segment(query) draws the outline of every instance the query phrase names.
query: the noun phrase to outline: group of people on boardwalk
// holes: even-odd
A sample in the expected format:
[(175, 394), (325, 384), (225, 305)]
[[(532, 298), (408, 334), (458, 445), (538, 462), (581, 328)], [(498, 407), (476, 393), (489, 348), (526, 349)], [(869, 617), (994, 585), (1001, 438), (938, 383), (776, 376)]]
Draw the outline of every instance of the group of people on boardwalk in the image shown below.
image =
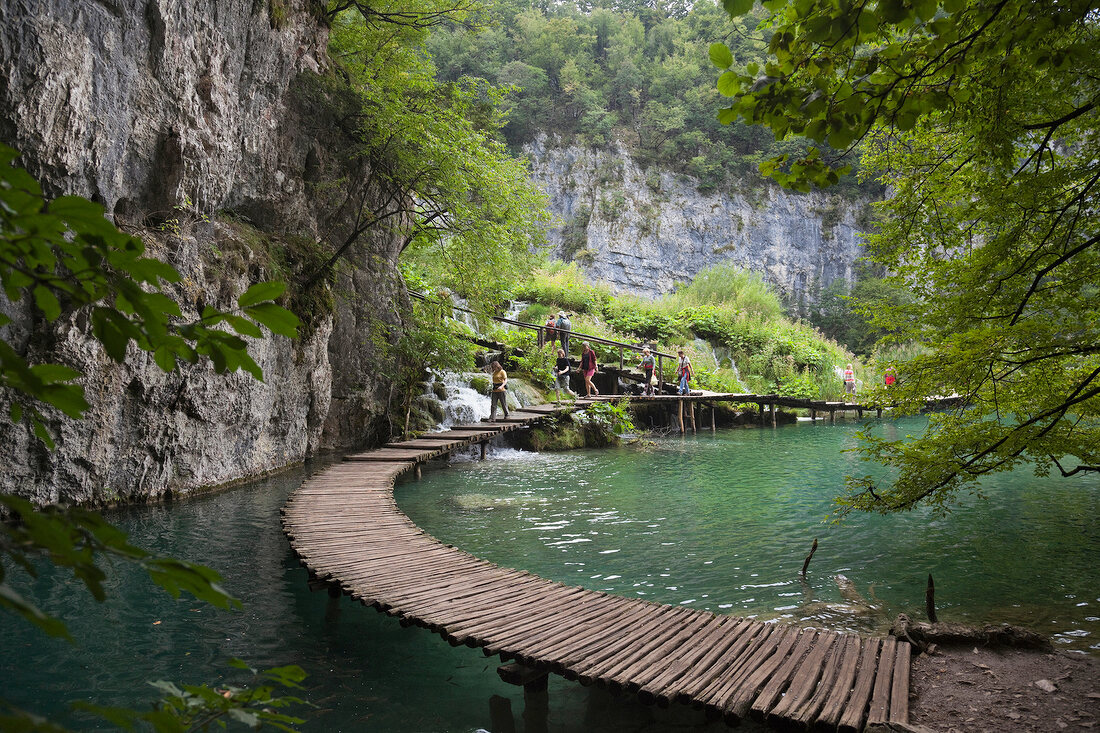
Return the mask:
[[(856, 381), (855, 374), (852, 363), (848, 363), (843, 373), (843, 380), (845, 395), (845, 401), (847, 401), (850, 395), (854, 401), (856, 393)], [(897, 377), (895, 368), (890, 366), (885, 369), (883, 380), (884, 387), (888, 389), (897, 383)]]
[[(571, 363), (567, 351), (563, 348), (558, 348), (554, 371), (556, 400), (560, 402), (562, 392), (575, 397), (579, 396), (569, 387), (569, 381), (571, 370)], [(583, 341), (582, 346), (582, 354), (580, 364), (581, 373), (584, 379), (585, 388), (587, 397), (598, 396), (599, 392), (591, 380), (598, 371), (598, 360), (594, 350), (588, 341)]]
[[(575, 398), (579, 396), (569, 387), (572, 368), (569, 352), (569, 341), (573, 325), (564, 311), (558, 311), (556, 320), (553, 314), (549, 314), (540, 334), (540, 346), (553, 345), (556, 341), (561, 344), (557, 350), (553, 373), (556, 401), (560, 402), (562, 391)], [(583, 341), (579, 367), (584, 383), (586, 397), (598, 396), (600, 392), (593, 382), (593, 378), (599, 371), (597, 355), (589, 341)], [(656, 360), (650, 346), (642, 346), (638, 367), (642, 373), (643, 395), (652, 396), (658, 393), (659, 377)], [(505, 419), (508, 415), (506, 393), (507, 375), (498, 361), (491, 363), (492, 380), (490, 420), (495, 419), (497, 404), (501, 406)], [(690, 383), (695, 375), (690, 359), (681, 348), (677, 350), (677, 395), (691, 395)], [(848, 363), (843, 371), (843, 382), (846, 401), (855, 398), (857, 381), (852, 363)], [(884, 386), (888, 389), (897, 382), (896, 372), (892, 366), (885, 369)]]
[[(579, 396), (569, 387), (572, 368), (569, 352), (569, 342), (572, 326), (565, 311), (559, 311), (556, 320), (553, 314), (549, 314), (540, 334), (541, 346), (553, 346), (556, 340), (560, 345), (557, 349), (555, 363), (552, 370), (556, 400), (560, 403), (562, 391), (575, 398)], [(507, 375), (499, 361), (493, 361), (488, 369), (492, 375), (490, 420), (495, 420), (497, 405), (501, 407), (504, 417), (508, 418), (507, 397)], [(599, 370), (597, 355), (590, 341), (583, 341), (579, 367), (584, 383), (586, 397), (598, 396), (600, 392), (592, 380)], [(643, 346), (639, 366), (643, 375), (643, 393), (648, 396), (656, 395), (658, 384), (657, 363), (650, 346)], [(678, 353), (677, 374), (677, 394), (690, 395), (690, 382), (694, 375), (693, 366), (681, 348)]]

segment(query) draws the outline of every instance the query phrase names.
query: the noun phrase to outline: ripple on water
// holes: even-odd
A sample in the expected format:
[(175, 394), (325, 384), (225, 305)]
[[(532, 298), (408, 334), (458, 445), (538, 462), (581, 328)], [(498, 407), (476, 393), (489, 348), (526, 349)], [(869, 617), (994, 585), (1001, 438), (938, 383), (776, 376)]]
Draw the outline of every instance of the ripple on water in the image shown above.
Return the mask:
[[(986, 484), (987, 501), (965, 500), (947, 518), (921, 510), (898, 516), (855, 516), (836, 526), (824, 522), (848, 472), (868, 473), (869, 467), (843, 451), (855, 446), (856, 424), (830, 426), (801, 423), (773, 430), (748, 430), (658, 440), (656, 447), (509, 456), (508, 461), (468, 464), (426, 474), (424, 481), (399, 487), (398, 504), (420, 525), (444, 541), (509, 567), (522, 567), (552, 579), (572, 582), (578, 569), (599, 579), (612, 592), (718, 611), (791, 618), (848, 630), (877, 630), (900, 611), (922, 613), (926, 574), (934, 574), (942, 617), (975, 622), (1006, 617), (1003, 609), (1026, 600), (1032, 609), (1012, 614), (1015, 621), (1057, 634), (1068, 645), (1086, 649), (1100, 632), (1100, 621), (1069, 597), (1100, 586), (1100, 574), (1093, 560), (1100, 548), (1100, 531), (1093, 520), (1100, 512), (1100, 491), (1095, 480), (1038, 479), (1026, 471), (996, 477)], [(499, 500), (537, 491), (540, 502), (475, 523), (446, 509), (446, 497), (476, 490)], [(897, 435), (920, 432), (922, 419), (878, 426)], [(820, 544), (804, 583), (798, 581), (798, 572), (815, 536)], [(668, 579), (654, 586), (648, 578)], [(843, 573), (851, 582), (833, 579)]]

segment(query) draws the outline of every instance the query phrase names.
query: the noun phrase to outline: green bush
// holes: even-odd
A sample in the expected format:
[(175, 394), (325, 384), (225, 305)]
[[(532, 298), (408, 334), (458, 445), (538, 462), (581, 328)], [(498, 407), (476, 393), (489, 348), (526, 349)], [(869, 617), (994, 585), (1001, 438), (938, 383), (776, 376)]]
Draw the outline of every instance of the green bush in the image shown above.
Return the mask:
[(818, 386), (813, 373), (804, 368), (801, 372), (791, 374), (778, 382), (777, 394), (788, 397), (813, 399), (818, 393)]
[(759, 274), (745, 270), (730, 261), (713, 266), (698, 273), (691, 282), (684, 285), (674, 292), (659, 299), (656, 303), (672, 313), (691, 307), (712, 305), (718, 303), (748, 315), (754, 315), (769, 320), (781, 317), (784, 311), (781, 300), (774, 290)]
[(613, 300), (606, 306), (605, 315), (607, 323), (619, 332), (633, 336), (638, 340), (649, 342), (672, 342), (682, 340), (686, 337), (685, 331), (675, 317), (668, 315), (648, 302), (629, 297), (621, 297)]
[(517, 299), (534, 301), (547, 305), (553, 306), (571, 313), (588, 313), (601, 314), (612, 297), (609, 289), (605, 286), (594, 286), (587, 283), (584, 276), (573, 262), (568, 265), (548, 270), (538, 270), (531, 279), (515, 287), (513, 294)]

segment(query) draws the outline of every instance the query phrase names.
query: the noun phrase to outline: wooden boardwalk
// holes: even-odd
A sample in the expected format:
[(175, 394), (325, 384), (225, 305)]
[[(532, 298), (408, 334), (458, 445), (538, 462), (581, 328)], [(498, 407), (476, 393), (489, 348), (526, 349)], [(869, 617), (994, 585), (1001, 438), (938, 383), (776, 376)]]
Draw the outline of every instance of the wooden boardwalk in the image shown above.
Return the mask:
[[(890, 637), (875, 638), (761, 622), (598, 592), (547, 580), (524, 571), (500, 567), (435, 540), (398, 509), (393, 494), (395, 480), (421, 463), (546, 418), (553, 406), (513, 411), (508, 422), (464, 426), (355, 455), (303, 483), (283, 508), (283, 527), (313, 582), (323, 582), (407, 624), (423, 626), (444, 636), (453, 645), (465, 644), (532, 668), (638, 695), (643, 702), (665, 705), (675, 702), (703, 707), (732, 724), (747, 716), (784, 728), (856, 731), (873, 724), (908, 723), (910, 644)], [(583, 409), (592, 401), (582, 400), (568, 409)]]

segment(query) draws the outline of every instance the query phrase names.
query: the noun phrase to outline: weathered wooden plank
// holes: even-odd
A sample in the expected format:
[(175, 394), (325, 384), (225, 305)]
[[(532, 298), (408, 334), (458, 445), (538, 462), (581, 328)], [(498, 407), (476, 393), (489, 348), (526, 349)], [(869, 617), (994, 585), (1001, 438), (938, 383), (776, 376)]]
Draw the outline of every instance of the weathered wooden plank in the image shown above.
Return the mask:
[(563, 624), (560, 628), (553, 632), (545, 634), (543, 638), (517, 645), (511, 651), (519, 661), (534, 664), (545, 664), (556, 672), (562, 673), (567, 666), (565, 660), (569, 655), (577, 653), (580, 646), (585, 645), (593, 648), (612, 636), (621, 627), (618, 622), (631, 612), (631, 606), (609, 602), (614, 599), (604, 598), (593, 604), (593, 609), (576, 623)]
[(391, 462), (395, 459), (399, 459), (414, 462), (423, 462), (435, 457), (436, 453), (422, 450), (409, 450), (385, 448), (380, 448), (367, 453), (349, 455), (345, 457), (345, 461), (354, 462)]
[(780, 693), (783, 698), (769, 700), (764, 691), (760, 694), (751, 709), (754, 718), (763, 720), (766, 713), (768, 721), (776, 722), (787, 718), (812, 695), (826, 667), (826, 658), (833, 649), (839, 635), (831, 632), (823, 632), (818, 634), (813, 647), (803, 662), (798, 665), (785, 692), (780, 690), (775, 693), (777, 698)]
[(775, 624), (753, 623), (729, 648), (719, 651), (720, 647), (713, 653), (699, 663), (697, 667), (668, 689), (657, 694), (658, 704), (667, 703), (674, 699), (683, 703), (703, 704), (706, 693), (723, 684), (755, 655), (761, 647), (775, 643), (773, 636), (783, 629)]
[(616, 637), (622, 628), (629, 624), (634, 619), (648, 612), (645, 605), (635, 600), (605, 596), (601, 601), (602, 612), (593, 616), (589, 621), (579, 625), (578, 629), (566, 628), (560, 633), (533, 648), (522, 650), (520, 659), (534, 661), (538, 658), (545, 659), (554, 671), (563, 674), (567, 668), (578, 660), (583, 659), (588, 650), (602, 645), (606, 640)]
[(841, 681), (842, 672), (848, 659), (851, 659), (852, 676), (854, 677), (855, 665), (858, 660), (859, 646), (859, 637), (842, 635), (834, 645), (821, 673), (821, 677), (811, 698), (795, 706), (788, 715), (788, 719), (797, 727), (808, 728), (822, 709), (837, 683), (843, 685), (845, 699), (851, 682), (850, 678), (847, 682)]
[[(629, 642), (625, 642), (617, 649), (604, 657), (601, 662), (584, 668), (578, 667), (581, 681), (593, 681), (598, 679), (607, 682), (616, 672), (642, 658), (680, 631), (682, 623), (696, 612), (679, 606), (663, 616), (659, 622), (652, 624), (643, 624), (627, 632), (631, 637)], [(614, 644), (608, 649), (615, 649)]]
[(713, 615), (702, 612), (697, 612), (682, 621), (681, 627), (659, 644), (654, 645), (651, 651), (633, 659), (627, 658), (623, 659), (618, 667), (607, 672), (604, 677), (611, 685), (613, 689), (624, 689), (632, 692), (640, 689), (641, 685), (668, 667), (670, 655), (707, 627)]
[(678, 652), (670, 656), (670, 662), (667, 668), (654, 678), (644, 682), (638, 692), (641, 701), (646, 704), (658, 703), (660, 694), (665, 693), (665, 705), (678, 690), (676, 684), (686, 676), (690, 671), (708, 663), (708, 657), (717, 658), (753, 627), (755, 622), (731, 617), (717, 616), (706, 631), (701, 633), (690, 642), (684, 644)]
[(909, 711), (909, 690), (911, 646), (908, 642), (898, 641), (896, 651), (892, 680), (890, 703), (889, 722), (908, 725)]
[(785, 652), (780, 650), (750, 675), (746, 676), (745, 680), (725, 704), (725, 714), (727, 721), (739, 721), (749, 713), (753, 705), (759, 704), (759, 718), (770, 708), (789, 682), (790, 675), (812, 645), (816, 637), (815, 630), (805, 629), (800, 631), (791, 647)]
[(695, 688), (692, 692), (693, 703), (702, 706), (708, 706), (715, 712), (722, 714), (719, 704), (725, 701), (744, 677), (776, 652), (785, 635), (795, 634), (794, 628), (770, 624), (766, 624), (762, 632), (756, 635), (735, 655), (731, 654), (724, 660), (718, 675), (712, 678), (703, 689)]
[(888, 718), (893, 666), (897, 642), (895, 637), (889, 635), (883, 643), (877, 663), (877, 672), (867, 719), (867, 725), (880, 725), (886, 722)]
[(881, 647), (881, 639), (869, 639), (865, 645), (860, 659), (859, 668), (852, 691), (844, 708), (837, 726), (838, 730), (857, 731), (862, 727), (876, 672), (878, 653)]

